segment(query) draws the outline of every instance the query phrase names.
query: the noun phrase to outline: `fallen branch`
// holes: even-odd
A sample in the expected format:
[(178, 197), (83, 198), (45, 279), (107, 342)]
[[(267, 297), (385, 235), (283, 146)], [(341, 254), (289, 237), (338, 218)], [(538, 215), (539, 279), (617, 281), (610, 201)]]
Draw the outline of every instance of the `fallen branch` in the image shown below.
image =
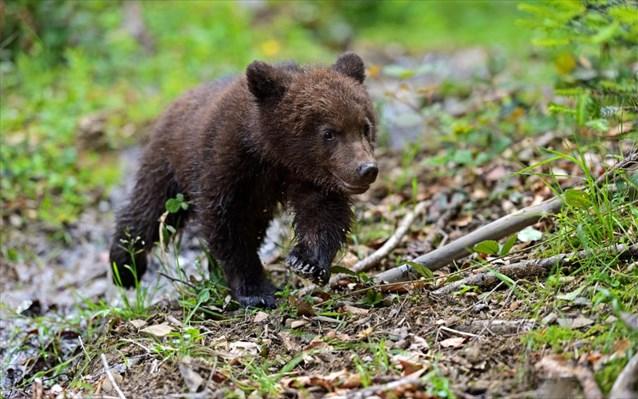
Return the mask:
[(101, 360), (106, 374), (113, 388), (116, 392), (117, 393), (119, 398), (122, 399), (126, 399), (126, 397), (117, 384), (110, 370), (110, 367), (104, 354), (101, 354)]
[[(564, 360), (555, 356), (546, 356), (537, 363), (536, 368), (544, 372), (549, 379), (572, 378), (576, 378), (579, 382), (582, 388), (583, 393), (586, 399), (603, 399), (604, 397), (594, 378), (593, 374), (588, 368), (581, 366), (571, 366)], [(622, 398), (629, 398), (630, 396)]]
[(417, 371), (399, 379), (385, 384), (374, 385), (357, 391), (347, 393), (345, 398), (352, 399), (367, 398), (380, 393), (398, 389), (407, 385), (418, 385), (420, 382), (420, 377), (425, 371), (425, 369), (421, 369)]
[[(466, 235), (446, 245), (424, 255), (416, 258), (413, 262), (421, 264), (434, 271), (470, 254), (475, 245), (486, 240), (499, 240), (521, 230), (526, 227), (536, 223), (544, 216), (555, 213), (561, 209), (563, 202), (561, 198), (557, 197), (552, 199), (505, 216)], [(374, 277), (375, 283), (388, 282), (395, 282), (409, 279), (413, 268), (408, 264), (404, 264), (398, 267), (382, 272)]]
[[(558, 264), (569, 264), (586, 258), (596, 254), (598, 251), (586, 250), (565, 254), (561, 254), (538, 260), (539, 259), (528, 260), (505, 266), (494, 269), (499, 273), (514, 279), (519, 279), (533, 277), (542, 276), (549, 272), (550, 268)], [(469, 285), (483, 287), (489, 287), (501, 281), (491, 270), (473, 275), (449, 284), (432, 292), (433, 295), (446, 295), (454, 292), (462, 286)], [(634, 244), (630, 246), (620, 244), (600, 250), (603, 252), (616, 254), (619, 255), (638, 256), (638, 244)]]
[(635, 354), (629, 361), (614, 383), (609, 395), (609, 399), (615, 399), (638, 398), (638, 354)]
[(356, 272), (360, 272), (368, 270), (375, 266), (389, 254), (393, 250), (398, 246), (401, 240), (415, 220), (426, 208), (430, 201), (421, 201), (414, 207), (413, 211), (406, 214), (400, 222), (396, 230), (393, 234), (381, 247), (365, 258), (357, 262), (351, 269)]
[(492, 320), (472, 320), (452, 325), (456, 330), (468, 333), (483, 335), (485, 331), (496, 336), (500, 336), (524, 333), (532, 330), (536, 325), (536, 321), (529, 319), (509, 320), (496, 319)]
[[(544, 217), (559, 212), (563, 205), (563, 198), (555, 197), (542, 203), (522, 209), (514, 213), (507, 215), (476, 230), (452, 242), (422, 256), (416, 258), (413, 262), (421, 264), (434, 271), (470, 254), (474, 245), (486, 240), (499, 240), (521, 230), (526, 227), (534, 224)], [(408, 263), (378, 274), (374, 278), (375, 283), (396, 282), (410, 279), (412, 272), (412, 268)], [(595, 183), (600, 184), (604, 182), (619, 169), (628, 169), (638, 165), (638, 150), (629, 154), (621, 161), (597, 179)]]

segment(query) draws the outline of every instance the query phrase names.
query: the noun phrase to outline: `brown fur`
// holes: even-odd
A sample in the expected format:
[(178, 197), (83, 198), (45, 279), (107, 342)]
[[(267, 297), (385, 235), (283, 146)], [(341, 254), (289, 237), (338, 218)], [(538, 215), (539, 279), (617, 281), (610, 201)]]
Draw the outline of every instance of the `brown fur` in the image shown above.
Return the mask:
[[(350, 194), (364, 192), (376, 177), (377, 171), (373, 153), (375, 122), (372, 106), (363, 84), (364, 64), (356, 54), (348, 53), (341, 56), (332, 67), (304, 69), (295, 65), (273, 66), (257, 61), (249, 65), (245, 76), (213, 82), (190, 91), (171, 105), (155, 125), (153, 134), (143, 156), (134, 191), (128, 204), (118, 216), (111, 257), (123, 285), (132, 286), (145, 270), (147, 253), (158, 239), (158, 220), (164, 210), (166, 200), (182, 192), (190, 203), (188, 211), (170, 216), (168, 222), (178, 228), (191, 219), (201, 224), (203, 234), (213, 255), (221, 264), (233, 295), (245, 306), (275, 306), (274, 287), (266, 277), (257, 252), (278, 202), (293, 208), (296, 243), (286, 262), (297, 273), (321, 283), (327, 282), (333, 257), (344, 242), (351, 223)], [(137, 253), (132, 259), (122, 243), (128, 239)], [(124, 265), (134, 266), (137, 275)]]

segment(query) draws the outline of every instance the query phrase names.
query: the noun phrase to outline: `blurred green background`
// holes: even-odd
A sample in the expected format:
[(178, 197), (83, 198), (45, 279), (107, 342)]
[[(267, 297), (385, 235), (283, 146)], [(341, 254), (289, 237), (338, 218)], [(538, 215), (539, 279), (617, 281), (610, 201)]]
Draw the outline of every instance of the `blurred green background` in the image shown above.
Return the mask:
[(2, 0), (1, 47), (2, 96), (1, 113), (2, 149), (2, 217), (14, 214), (54, 226), (72, 221), (83, 206), (100, 198), (120, 177), (115, 151), (136, 142), (144, 128), (164, 106), (182, 92), (200, 82), (225, 74), (238, 72), (253, 59), (277, 60), (294, 59), (301, 62), (330, 62), (337, 53), (348, 48), (373, 53), (393, 52), (422, 53), (434, 49), (449, 51), (455, 48), (478, 45), (502, 48), (505, 53), (514, 54), (527, 46), (529, 32), (516, 27), (517, 10), (515, 1), (366, 1), (362, 0), (282, 1), (81, 1)]

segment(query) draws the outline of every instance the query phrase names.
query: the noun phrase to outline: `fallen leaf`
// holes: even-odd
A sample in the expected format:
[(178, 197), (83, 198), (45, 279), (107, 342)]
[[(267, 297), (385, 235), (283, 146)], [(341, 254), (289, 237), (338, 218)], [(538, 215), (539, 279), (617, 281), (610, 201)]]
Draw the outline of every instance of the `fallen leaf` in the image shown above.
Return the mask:
[(162, 323), (160, 324), (152, 325), (145, 328), (140, 331), (160, 338), (166, 336), (173, 331), (172, 327), (166, 323)]
[(528, 242), (540, 240), (542, 237), (542, 233), (531, 226), (529, 226), (517, 233), (517, 238), (522, 242)]
[(368, 337), (373, 334), (374, 330), (372, 327), (369, 327), (361, 331), (357, 334), (357, 338), (359, 339), (363, 339)]
[(461, 337), (452, 337), (454, 338), (449, 338), (439, 342), (440, 345), (444, 348), (459, 348), (463, 346), (465, 341), (465, 338)]
[(146, 321), (138, 319), (134, 319), (129, 322), (131, 325), (137, 329), (139, 329), (145, 326), (147, 323)]
[(295, 338), (291, 336), (292, 335), (286, 332), (281, 332), (278, 334), (284, 346), (289, 352), (293, 352), (295, 353), (300, 351), (301, 350), (301, 346), (296, 342)]
[(346, 389), (350, 389), (357, 388), (361, 386), (361, 378), (359, 374), (352, 374), (348, 376), (347, 376), (343, 383), (339, 386)]
[(186, 361), (181, 361), (178, 365), (179, 370), (184, 382), (188, 388), (191, 393), (197, 392), (199, 388), (202, 384), (204, 380), (198, 373), (193, 370), (190, 364)]

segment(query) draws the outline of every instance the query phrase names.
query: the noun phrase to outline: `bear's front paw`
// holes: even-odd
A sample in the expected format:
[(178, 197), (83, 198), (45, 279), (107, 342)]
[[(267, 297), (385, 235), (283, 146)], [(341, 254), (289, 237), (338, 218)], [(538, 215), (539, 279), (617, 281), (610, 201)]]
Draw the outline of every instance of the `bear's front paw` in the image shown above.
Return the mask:
[(319, 285), (324, 285), (329, 282), (330, 273), (330, 269), (318, 266), (307, 260), (295, 250), (288, 255), (286, 262), (287, 266), (293, 270), (298, 275), (304, 278), (306, 278)]

